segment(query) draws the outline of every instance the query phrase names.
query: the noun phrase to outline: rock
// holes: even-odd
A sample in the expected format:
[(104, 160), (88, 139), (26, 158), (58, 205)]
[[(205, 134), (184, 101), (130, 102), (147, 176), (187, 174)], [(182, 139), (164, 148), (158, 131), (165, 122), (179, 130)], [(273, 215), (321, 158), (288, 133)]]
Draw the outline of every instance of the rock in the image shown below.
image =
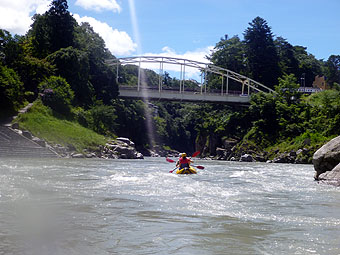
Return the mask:
[(230, 160), (231, 161), (237, 161), (235, 157), (231, 157)]
[(22, 131), (22, 135), (25, 137), (29, 139), (32, 139), (33, 136), (32, 135), (29, 131)]
[(159, 157), (161, 156), (157, 153), (153, 151), (151, 151), (151, 157)]
[(274, 158), (272, 162), (275, 163), (295, 163), (296, 155), (296, 153), (292, 151), (293, 152), (285, 152), (280, 154), (275, 158)]
[(252, 156), (248, 154), (245, 154), (241, 156), (239, 161), (244, 162), (253, 162), (254, 160)]
[(238, 142), (237, 140), (230, 138), (223, 140), (223, 147), (228, 150), (231, 150)]
[(120, 141), (125, 143), (130, 146), (133, 146), (134, 148), (135, 145), (130, 139), (122, 137), (115, 138), (117, 139), (115, 140)]
[(67, 155), (68, 153), (68, 152), (67, 148), (66, 148), (59, 144), (57, 144), (53, 147), (55, 151), (59, 154), (63, 156), (63, 155)]
[(128, 159), (128, 156), (125, 154), (121, 154), (120, 157), (120, 159)]
[(303, 143), (305, 145), (310, 145), (311, 144), (311, 140), (312, 139), (308, 138), (304, 140)]
[(11, 126), (12, 129), (19, 129), (19, 123), (13, 123)]
[(298, 149), (296, 152), (297, 155), (301, 154), (303, 151), (302, 149)]
[(88, 153), (84, 155), (86, 156), (84, 157), (89, 158), (96, 158), (97, 157), (95, 153)]
[(137, 155), (137, 159), (144, 159), (144, 158), (143, 154), (138, 152)]
[(272, 162), (273, 163), (288, 163), (288, 162), (287, 158), (282, 156), (283, 155), (279, 155), (279, 156), (273, 159)]
[(339, 164), (340, 160), (340, 136), (338, 136), (330, 141), (324, 145), (314, 153), (313, 158), (313, 160), (314, 168), (316, 172), (314, 178), (318, 181), (320, 174), (330, 171), (336, 166)]
[(32, 138), (32, 142), (33, 141), (38, 144), (42, 147), (46, 147), (46, 142), (43, 140), (37, 137), (33, 137), (35, 138)]
[(129, 140), (130, 139), (124, 138), (119, 138), (119, 140), (112, 141), (106, 144), (103, 150), (102, 154), (107, 158), (117, 158), (115, 157), (126, 159), (132, 159), (143, 158), (143, 154), (139, 155), (134, 146), (134, 143)]
[(66, 148), (67, 148), (68, 151), (72, 152), (76, 151), (76, 147), (75, 149), (74, 145), (70, 144), (68, 144)]
[(254, 156), (254, 160), (260, 162), (266, 162), (267, 158), (266, 156), (262, 154), (263, 155), (256, 155)]
[(231, 153), (231, 148), (227, 149), (219, 148), (220, 147), (216, 148), (216, 155), (218, 160), (226, 160)]
[(74, 158), (85, 158), (85, 156), (84, 155), (80, 153), (75, 153), (77, 154), (72, 154), (71, 157)]
[(321, 180), (340, 181), (340, 163), (330, 171), (320, 174), (319, 179)]
[(296, 157), (297, 155), (297, 154), (293, 149), (289, 154), (290, 157)]

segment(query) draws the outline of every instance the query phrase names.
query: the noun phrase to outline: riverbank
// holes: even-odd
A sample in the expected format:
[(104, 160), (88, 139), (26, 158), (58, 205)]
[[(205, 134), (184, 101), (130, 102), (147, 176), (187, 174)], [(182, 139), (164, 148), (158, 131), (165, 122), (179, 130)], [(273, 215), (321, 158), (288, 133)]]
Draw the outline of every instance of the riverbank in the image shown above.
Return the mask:
[(61, 157), (68, 158), (80, 158), (127, 159), (141, 159), (145, 156), (160, 157), (158, 156), (178, 155), (178, 152), (170, 149), (166, 149), (159, 146), (155, 146), (151, 149), (142, 149), (143, 154), (137, 150), (134, 142), (127, 138), (122, 137), (108, 136), (101, 135), (81, 125), (77, 122), (55, 113), (50, 108), (43, 105), (39, 99), (34, 104), (25, 108), (25, 111), (20, 111), (18, 117), (14, 118), (11, 128), (18, 134), (24, 136), (28, 139), (45, 147), (47, 146), (54, 151)]
[[(134, 142), (127, 137), (119, 137), (112, 135), (105, 136), (97, 133), (92, 130), (81, 125), (76, 121), (56, 113), (48, 107), (43, 105), (39, 99), (34, 104), (19, 114), (19, 117), (14, 120), (12, 127), (20, 132), (24, 131), (26, 136), (48, 144), (62, 157), (87, 158), (123, 158), (140, 159), (144, 156), (158, 157), (177, 156), (179, 152), (170, 148), (165, 146), (155, 145), (151, 148), (136, 148)], [(242, 140), (228, 139), (224, 139), (221, 147), (216, 147), (212, 155), (210, 150), (203, 142), (203, 146), (197, 145), (196, 150), (202, 152), (198, 157), (214, 160), (254, 162), (306, 164), (311, 164), (314, 152), (318, 149), (326, 142), (322, 136), (312, 135), (306, 133), (293, 139), (288, 140), (276, 145), (264, 149), (252, 141), (245, 138)]]

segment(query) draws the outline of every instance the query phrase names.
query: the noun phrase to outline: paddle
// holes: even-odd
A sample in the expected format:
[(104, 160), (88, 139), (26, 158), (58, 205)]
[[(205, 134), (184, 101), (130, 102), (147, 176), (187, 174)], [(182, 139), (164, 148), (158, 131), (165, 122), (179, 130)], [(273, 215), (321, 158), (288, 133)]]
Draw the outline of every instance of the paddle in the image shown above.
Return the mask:
[(171, 173), (179, 167), (174, 168), (174, 169), (169, 171), (169, 173)]
[(166, 157), (166, 161), (170, 163), (175, 163), (175, 161), (171, 159), (167, 158)]
[(193, 153), (192, 157), (195, 157), (199, 155), (200, 153), (200, 151), (195, 151), (197, 152)]
[(199, 169), (204, 169), (206, 167), (202, 166), (194, 166), (193, 164), (193, 167), (195, 167)]

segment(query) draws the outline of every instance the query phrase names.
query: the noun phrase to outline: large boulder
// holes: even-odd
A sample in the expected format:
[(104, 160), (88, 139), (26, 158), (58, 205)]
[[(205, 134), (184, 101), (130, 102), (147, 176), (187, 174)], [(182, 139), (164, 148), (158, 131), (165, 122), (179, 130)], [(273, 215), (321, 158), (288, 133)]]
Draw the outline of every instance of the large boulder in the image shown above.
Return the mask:
[(143, 159), (143, 155), (137, 152), (136, 150), (133, 142), (126, 138), (121, 138), (107, 142), (102, 151), (102, 157), (105, 158), (113, 158), (132, 159)]
[(340, 163), (330, 171), (328, 171), (324, 173), (320, 174), (319, 179), (324, 180), (340, 180)]
[(314, 179), (319, 180), (319, 176), (323, 173), (330, 171), (336, 166), (340, 163), (340, 136), (338, 136), (330, 141), (324, 145), (314, 153), (313, 158), (313, 162), (315, 171), (316, 171)]

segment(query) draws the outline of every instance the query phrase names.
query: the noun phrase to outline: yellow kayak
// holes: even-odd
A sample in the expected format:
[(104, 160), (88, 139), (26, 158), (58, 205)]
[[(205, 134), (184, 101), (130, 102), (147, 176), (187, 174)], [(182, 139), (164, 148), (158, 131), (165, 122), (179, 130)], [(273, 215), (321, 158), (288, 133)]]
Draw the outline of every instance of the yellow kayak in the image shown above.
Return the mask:
[(197, 174), (196, 168), (195, 170), (193, 167), (189, 167), (191, 168), (185, 168), (179, 169), (175, 172), (178, 174)]

